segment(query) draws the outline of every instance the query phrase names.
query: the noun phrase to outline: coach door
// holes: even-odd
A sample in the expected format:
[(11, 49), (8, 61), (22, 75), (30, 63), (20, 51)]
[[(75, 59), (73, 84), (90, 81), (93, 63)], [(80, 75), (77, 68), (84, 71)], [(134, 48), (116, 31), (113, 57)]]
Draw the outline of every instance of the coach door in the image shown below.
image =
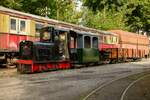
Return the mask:
[(84, 48), (91, 48), (91, 43), (92, 45), (91, 41), (91, 37), (89, 36), (84, 36)]

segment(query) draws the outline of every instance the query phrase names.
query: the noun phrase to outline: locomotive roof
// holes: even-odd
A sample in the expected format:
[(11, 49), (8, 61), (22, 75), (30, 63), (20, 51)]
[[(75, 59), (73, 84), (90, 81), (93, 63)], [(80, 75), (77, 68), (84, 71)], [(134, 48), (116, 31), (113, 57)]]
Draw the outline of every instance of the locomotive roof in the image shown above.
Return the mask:
[(42, 42), (34, 42), (34, 45), (43, 45), (47, 46), (45, 45), (49, 46), (54, 45), (54, 43), (50, 43)]
[(97, 36), (100, 34), (96, 33), (88, 32), (77, 30), (72, 30), (78, 34), (82, 34), (86, 35)]
[(91, 33), (101, 33), (101, 30), (99, 30), (91, 28), (86, 27), (79, 25), (77, 25), (65, 22), (52, 19), (44, 17), (31, 14), (18, 11), (12, 9), (6, 8), (2, 6), (0, 6), (0, 11), (6, 14), (18, 17), (22, 17), (21, 16), (27, 19), (28, 18), (33, 19), (39, 21), (45, 21), (52, 25), (52, 26), (56, 27), (60, 27), (65, 28), (71, 30), (86, 31), (84, 32)]

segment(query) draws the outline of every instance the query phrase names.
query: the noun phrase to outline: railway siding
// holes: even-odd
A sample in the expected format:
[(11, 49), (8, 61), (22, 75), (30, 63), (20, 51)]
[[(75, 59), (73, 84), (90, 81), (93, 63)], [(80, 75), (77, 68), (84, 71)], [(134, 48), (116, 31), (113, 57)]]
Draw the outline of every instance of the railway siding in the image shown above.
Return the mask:
[(127, 88), (125, 93), (124, 94), (122, 98), (122, 100), (150, 100), (150, 75), (146, 75), (137, 80)]
[(147, 98), (150, 98), (149, 91), (150, 93), (150, 88), (149, 90), (150, 84), (149, 86), (150, 81), (147, 81), (150, 76), (150, 71), (148, 71), (146, 72), (140, 73), (123, 78), (106, 83), (107, 84), (102, 87), (103, 86), (101, 86), (97, 88), (90, 93), (91, 94), (86, 96), (82, 99), (85, 100), (112, 100), (113, 97), (113, 100), (150, 100)]
[[(66, 70), (62, 70), (50, 72), (43, 73), (29, 74), (16, 75), (15, 77), (0, 77), (0, 90), (4, 92), (0, 92), (0, 100), (28, 100), (26, 99), (33, 100), (62, 100), (82, 100), (82, 98), (86, 96), (90, 92), (97, 87), (101, 86), (115, 79), (122, 78), (135, 74), (143, 72), (150, 70), (150, 59), (146, 59), (140, 62), (128, 63), (110, 64), (92, 67), (74, 69)], [(112, 90), (112, 93), (116, 92), (116, 95), (109, 100), (115, 100), (116, 96), (119, 98), (118, 100), (120, 99), (121, 95), (125, 89), (128, 85), (135, 80), (141, 76), (135, 75), (134, 77), (127, 79), (129, 80), (129, 84), (124, 80), (125, 81), (120, 81), (123, 83), (119, 85), (114, 89), (107, 88), (110, 90), (109, 94)], [(117, 90), (122, 92), (117, 96)], [(121, 90), (119, 90), (119, 87), (125, 87)], [(1, 72), (4, 69), (0, 69)], [(121, 86), (121, 85), (125, 85), (126, 86)]]

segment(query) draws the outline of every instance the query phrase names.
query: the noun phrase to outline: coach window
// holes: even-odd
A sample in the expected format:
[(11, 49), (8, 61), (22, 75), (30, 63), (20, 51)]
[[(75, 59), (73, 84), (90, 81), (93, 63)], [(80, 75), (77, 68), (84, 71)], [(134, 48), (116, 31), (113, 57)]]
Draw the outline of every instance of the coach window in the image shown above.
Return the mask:
[(21, 33), (25, 34), (26, 30), (26, 21), (24, 20), (20, 20), (19, 25), (19, 29)]
[(116, 37), (116, 43), (120, 42), (118, 41), (118, 37)]
[(10, 18), (10, 29), (11, 33), (17, 33), (17, 19), (15, 18)]
[(35, 25), (36, 29), (36, 33), (35, 36), (39, 37), (40, 35), (40, 31), (43, 27), (44, 25), (41, 23), (36, 23)]
[(104, 43), (107, 43), (107, 39), (105, 34), (104, 39)]
[(113, 39), (115, 40), (112, 42), (117, 43), (117, 37), (115, 35)]
[(98, 48), (98, 38), (97, 37), (93, 37), (92, 40), (93, 46), (92, 44), (93, 48)]
[(112, 39), (110, 35), (107, 35), (106, 38), (106, 42), (107, 44), (111, 44), (112, 43)]
[(113, 43), (117, 43), (117, 37), (115, 36), (113, 36)]
[(100, 43), (103, 43), (104, 39), (103, 40), (103, 36), (100, 36)]
[(79, 48), (83, 48), (83, 35), (78, 34), (77, 39), (77, 47)]
[(91, 38), (89, 36), (85, 36), (84, 39), (84, 47), (87, 48), (91, 48)]
[(111, 42), (112, 44), (115, 43), (114, 39), (115, 41), (114, 36), (109, 37), (111, 38)]

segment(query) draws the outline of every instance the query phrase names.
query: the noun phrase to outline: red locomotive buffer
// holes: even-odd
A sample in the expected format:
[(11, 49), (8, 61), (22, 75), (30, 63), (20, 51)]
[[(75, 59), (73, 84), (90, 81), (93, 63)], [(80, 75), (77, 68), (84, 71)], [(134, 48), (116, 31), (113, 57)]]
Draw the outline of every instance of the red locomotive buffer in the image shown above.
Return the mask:
[[(43, 32), (42, 31), (41, 40), (40, 42), (24, 41), (20, 42), (20, 51), (19, 49), (20, 59), (18, 61), (18, 67), (17, 67), (19, 72), (22, 73), (29, 73), (45, 71), (59, 69), (66, 69), (71, 67), (70, 63), (67, 57), (67, 55), (68, 53), (64, 44), (66, 43), (66, 32), (58, 31), (57, 34), (53, 33), (51, 29), (50, 31), (50, 28), (45, 28)], [(63, 47), (60, 48), (59, 46), (61, 46), (60, 43), (63, 44)], [(61, 40), (59, 39), (63, 39)], [(64, 42), (63, 40), (64, 39)]]

